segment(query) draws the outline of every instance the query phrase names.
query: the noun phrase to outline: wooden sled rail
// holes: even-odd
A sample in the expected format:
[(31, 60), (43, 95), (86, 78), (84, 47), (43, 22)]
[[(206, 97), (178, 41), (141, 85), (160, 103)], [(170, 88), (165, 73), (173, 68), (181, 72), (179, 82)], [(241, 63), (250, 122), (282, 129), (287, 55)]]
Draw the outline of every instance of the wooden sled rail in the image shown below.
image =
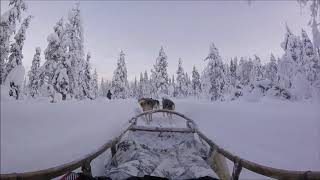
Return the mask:
[[(207, 137), (203, 133), (199, 131), (194, 121), (182, 114), (174, 111), (166, 110), (158, 110), (148, 111), (140, 114), (134, 117), (130, 121), (130, 126), (117, 137), (109, 141), (102, 146), (96, 151), (87, 155), (80, 159), (55, 167), (37, 171), (31, 172), (22, 173), (0, 174), (0, 180), (19, 180), (23, 179), (42, 180), (50, 179), (58, 177), (75, 170), (81, 168), (83, 173), (87, 175), (91, 176), (91, 169), (90, 162), (110, 148), (113, 154), (115, 150), (114, 147), (118, 142), (121, 138), (123, 134), (130, 130), (152, 131), (155, 132), (159, 131), (178, 132), (190, 132), (197, 133), (203, 140), (207, 142), (213, 151), (218, 153), (225, 157), (231, 161), (235, 164), (232, 175), (231, 180), (235, 180), (239, 178), (242, 167), (259, 174), (269, 177), (278, 179), (299, 180), (320, 180), (320, 171), (293, 171), (281, 169), (278, 169), (261, 165), (241, 158), (220, 147)], [(137, 120), (140, 117), (152, 113), (159, 113), (161, 112), (174, 114), (183, 118), (186, 120), (186, 124), (189, 129), (189, 131), (184, 128), (151, 128), (136, 126)]]
[(119, 138), (115, 138), (114, 140), (109, 141), (101, 147), (95, 152), (89, 154), (78, 160), (73, 161), (56, 167), (46, 169), (32, 172), (21, 173), (3, 174), (0, 175), (0, 179), (3, 180), (19, 180), (23, 179), (30, 180), (28, 179), (37, 180), (45, 180), (55, 178), (77, 169), (81, 167), (84, 174), (91, 174), (90, 164), (93, 159), (94, 159), (117, 143), (118, 139)]
[[(258, 164), (241, 158), (222, 148), (217, 145), (202, 133), (198, 131), (197, 130), (197, 134), (203, 139), (213, 148), (217, 150), (217, 152), (221, 154), (235, 164), (234, 168), (234, 172), (236, 168), (240, 169), (237, 176), (239, 176), (242, 167), (243, 167), (249, 170), (258, 174), (266, 176), (272, 178), (284, 180), (320, 180), (320, 171), (294, 171), (274, 168)], [(238, 165), (238, 167), (235, 166)], [(239, 166), (240, 163), (240, 168)]]

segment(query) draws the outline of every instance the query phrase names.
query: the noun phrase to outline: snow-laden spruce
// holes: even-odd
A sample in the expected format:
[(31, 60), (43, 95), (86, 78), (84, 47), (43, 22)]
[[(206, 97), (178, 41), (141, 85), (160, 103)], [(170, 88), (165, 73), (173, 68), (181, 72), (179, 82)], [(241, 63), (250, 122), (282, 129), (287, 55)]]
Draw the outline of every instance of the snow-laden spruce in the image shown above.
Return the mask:
[(163, 47), (161, 47), (159, 53), (158, 57), (157, 57), (155, 65), (152, 67), (155, 68), (151, 70), (152, 75), (151, 76), (151, 80), (152, 88), (151, 92), (153, 93), (152, 96), (157, 97), (168, 96), (169, 94), (169, 77), (167, 71), (168, 64), (167, 60), (167, 56), (164, 51)]
[(83, 31), (79, 4), (75, 4), (77, 5), (70, 11), (66, 22), (61, 18), (53, 28), (54, 32), (47, 37), (48, 45), (44, 52), (46, 62), (40, 67), (40, 85), (44, 90), (43, 94), (46, 94), (50, 96), (55, 96), (52, 94), (58, 94), (65, 100), (70, 98), (81, 99), (89, 98), (92, 99), (96, 98), (98, 93), (97, 86), (97, 80), (93, 79), (89, 62), (91, 56), (88, 52), (87, 59), (84, 58)]
[(2, 14), (1, 13), (0, 24), (0, 75), (0, 85), (4, 82), (7, 71), (5, 71), (5, 67), (10, 51), (10, 41), (11, 37), (16, 31), (16, 24), (21, 21), (21, 15), (23, 10), (24, 12), (27, 8), (27, 6), (24, 0), (9, 0), (9, 5), (10, 9), (9, 9)]
[(193, 66), (192, 75), (192, 79), (191, 83), (192, 89), (192, 95), (194, 96), (198, 96), (200, 95), (202, 91), (201, 88), (200, 75), (198, 71), (195, 66)]
[(70, 11), (68, 16), (68, 20), (65, 26), (65, 30), (67, 35), (66, 41), (65, 42), (68, 49), (68, 54), (67, 58), (68, 64), (68, 75), (70, 83), (70, 92), (73, 97), (77, 99), (81, 99), (85, 98), (85, 95), (83, 87), (85, 87), (84, 80), (84, 68), (86, 64), (84, 54), (84, 43), (83, 30), (80, 9), (78, 2), (75, 7)]
[(117, 63), (117, 66), (114, 72), (112, 80), (111, 87), (113, 95), (113, 98), (118, 99), (124, 99), (128, 97), (129, 89), (129, 85), (127, 77), (127, 70), (125, 60), (125, 55), (123, 51), (121, 51), (120, 54), (120, 56)]
[(31, 97), (35, 98), (35, 97), (39, 96), (40, 74), (40, 70), (39, 72), (41, 58), (40, 57), (41, 51), (40, 47), (37, 47), (36, 50), (36, 52), (33, 58), (32, 64), (31, 67), (31, 71), (30, 69), (28, 76), (29, 74), (28, 92), (29, 93)]
[(269, 80), (270, 80), (273, 85), (277, 85), (278, 83), (278, 76), (277, 78), (278, 68), (277, 63), (275, 58), (273, 54), (271, 54), (270, 59), (270, 61), (266, 64), (265, 73), (265, 78)]
[(85, 85), (81, 88), (83, 88), (84, 96), (90, 99), (94, 99), (95, 95), (93, 95), (93, 81), (91, 73), (91, 69), (90, 62), (91, 55), (88, 51), (87, 56), (84, 70), (83, 85)]
[(70, 84), (68, 74), (67, 75), (69, 64), (67, 60), (65, 41), (66, 37), (64, 22), (62, 18), (54, 25), (54, 32), (47, 37), (48, 45), (44, 52), (46, 61), (40, 68), (40, 85), (45, 89), (54, 89), (50, 91), (56, 90), (55, 91), (61, 94), (63, 100), (67, 100), (66, 99), (69, 93), (70, 88)]
[(208, 61), (208, 63), (203, 73), (202, 83), (203, 91), (208, 98), (212, 101), (220, 100), (224, 100), (225, 82), (225, 74), (223, 64), (217, 48), (215, 46), (213, 42), (210, 46), (209, 53), (207, 57), (204, 59)]
[(180, 57), (178, 64), (178, 68), (176, 72), (176, 82), (175, 86), (176, 90), (175, 93), (176, 91), (176, 96), (179, 97), (186, 97), (188, 94), (187, 78), (183, 68), (182, 65), (182, 61)]
[(95, 69), (93, 74), (92, 75), (92, 79), (90, 83), (92, 96), (92, 99), (96, 99), (99, 95), (98, 79), (98, 74), (96, 69)]
[(4, 72), (4, 80), (6, 77), (10, 72), (13, 69), (17, 66), (20, 65), (22, 65), (22, 61), (23, 57), (22, 51), (25, 39), (26, 39), (26, 31), (29, 26), (32, 16), (28, 16), (28, 17), (24, 19), (19, 30), (18, 31), (15, 35), (14, 38), (15, 41), (12, 45), (11, 43), (10, 51), (10, 55), (7, 63), (6, 64)]

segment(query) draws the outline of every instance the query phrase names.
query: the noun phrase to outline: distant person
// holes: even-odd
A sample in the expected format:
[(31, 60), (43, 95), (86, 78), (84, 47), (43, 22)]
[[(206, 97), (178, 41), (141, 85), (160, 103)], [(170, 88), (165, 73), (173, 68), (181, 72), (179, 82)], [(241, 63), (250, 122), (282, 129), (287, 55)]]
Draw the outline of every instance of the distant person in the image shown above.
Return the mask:
[(112, 94), (109, 89), (107, 93), (107, 98), (110, 99), (111, 99)]

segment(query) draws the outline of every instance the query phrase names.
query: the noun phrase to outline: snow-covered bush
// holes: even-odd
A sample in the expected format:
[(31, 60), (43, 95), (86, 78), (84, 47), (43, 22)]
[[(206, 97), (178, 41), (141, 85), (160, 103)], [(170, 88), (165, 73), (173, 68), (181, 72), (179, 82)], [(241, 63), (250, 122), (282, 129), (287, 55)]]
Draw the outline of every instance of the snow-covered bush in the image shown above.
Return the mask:
[(20, 92), (21, 94), (22, 87), (24, 82), (25, 68), (21, 65), (17, 65), (17, 66), (13, 68), (7, 76), (6, 78), (5, 85), (5, 86), (9, 87), (9, 92), (8, 92), (10, 96), (14, 97), (15, 99), (19, 99), (21, 95)]

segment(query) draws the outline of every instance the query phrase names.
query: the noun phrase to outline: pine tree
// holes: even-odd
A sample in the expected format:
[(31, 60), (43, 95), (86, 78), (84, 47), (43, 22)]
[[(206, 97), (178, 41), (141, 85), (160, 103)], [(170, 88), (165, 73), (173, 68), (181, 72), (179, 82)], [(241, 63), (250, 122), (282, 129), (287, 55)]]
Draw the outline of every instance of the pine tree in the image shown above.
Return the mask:
[(272, 53), (270, 57), (270, 61), (266, 66), (266, 74), (265, 72), (266, 79), (270, 80), (273, 85), (277, 85), (278, 83), (278, 76), (277, 78), (278, 68), (277, 63), (275, 58), (273, 54)]
[(249, 85), (251, 77), (251, 72), (253, 69), (253, 63), (251, 59), (247, 60), (243, 57), (240, 58), (239, 69), (239, 76), (240, 84), (241, 86), (245, 86)]
[(237, 84), (237, 68), (238, 70), (237, 65), (237, 59), (235, 58), (236, 59), (231, 59), (230, 64), (230, 84), (232, 88), (235, 88)]
[(224, 100), (225, 76), (223, 69), (224, 69), (222, 61), (220, 56), (218, 50), (213, 43), (212, 43), (210, 47), (208, 56), (204, 59), (209, 61), (207, 66), (204, 71), (203, 80), (203, 85), (202, 85), (205, 95), (209, 97), (211, 101), (222, 100)]
[(29, 72), (29, 80), (28, 89), (29, 93), (33, 98), (39, 95), (40, 81), (40, 76), (39, 78), (40, 72), (39, 70), (40, 66), (40, 61), (41, 61), (40, 57), (41, 51), (40, 47), (37, 47), (36, 50), (36, 52), (33, 59), (31, 69)]
[(22, 51), (25, 39), (26, 39), (26, 30), (29, 26), (32, 16), (28, 16), (28, 17), (24, 19), (19, 30), (15, 36), (15, 38), (14, 36), (15, 41), (12, 45), (11, 43), (10, 52), (12, 54), (10, 54), (8, 62), (6, 65), (5, 70), (5, 74), (4, 79), (9, 74), (12, 69), (19, 65), (22, 65), (22, 61), (23, 57)]
[(253, 68), (251, 72), (251, 83), (253, 83), (257, 81), (259, 81), (263, 79), (263, 69), (260, 58), (256, 55), (254, 57), (253, 64)]
[(92, 74), (91, 86), (90, 84), (91, 90), (91, 95), (92, 93), (91, 97), (92, 99), (96, 99), (97, 98), (99, 94), (98, 79), (98, 74), (95, 68), (93, 75)]
[[(46, 61), (45, 62), (41, 67), (40, 70), (40, 86), (44, 84), (51, 85), (52, 85), (52, 91), (53, 89), (54, 91), (52, 82), (57, 69), (59, 63), (63, 63), (64, 67), (68, 67), (69, 64), (66, 60), (66, 54), (65, 41), (67, 41), (64, 29), (63, 21), (62, 17), (56, 24), (53, 29), (54, 29), (54, 32), (49, 35), (47, 39), (48, 43), (48, 45), (44, 52)], [(62, 66), (59, 67), (62, 68)], [(70, 80), (65, 80), (68, 81)]]
[(128, 97), (129, 83), (128, 85), (127, 74), (127, 70), (125, 62), (125, 55), (122, 50), (120, 53), (120, 57), (118, 60), (117, 67), (114, 73), (112, 81), (112, 85), (113, 97), (117, 99), (124, 99)]
[(68, 75), (70, 83), (70, 91), (72, 96), (78, 99), (84, 99), (84, 91), (83, 87), (86, 87), (83, 85), (84, 73), (83, 71), (85, 66), (84, 50), (83, 41), (84, 43), (83, 33), (83, 29), (81, 20), (81, 16), (79, 4), (78, 3), (70, 12), (68, 17), (68, 21), (66, 25), (67, 42), (65, 40), (66, 46), (68, 49), (68, 57), (67, 61), (68, 61), (67, 65)]
[(105, 86), (104, 78), (102, 77), (101, 79), (99, 91), (100, 96), (105, 97), (106, 97)]
[(182, 65), (182, 61), (181, 58), (179, 59), (178, 68), (176, 72), (177, 76), (176, 77), (176, 96), (179, 97), (186, 97), (188, 92), (187, 91), (187, 81), (186, 76), (183, 69)]
[(1, 15), (0, 22), (0, 74), (0, 84), (4, 83), (5, 77), (7, 72), (5, 71), (6, 63), (8, 59), (8, 56), (10, 52), (10, 41), (11, 37), (16, 30), (16, 25), (17, 21), (20, 22), (21, 18), (21, 13), (27, 9), (26, 3), (22, 0), (10, 0), (9, 5), (11, 8)]
[(149, 78), (148, 73), (146, 70), (144, 73), (143, 91), (143, 97), (151, 97), (152, 84), (153, 84)]
[(169, 95), (168, 87), (169, 87), (167, 68), (168, 66), (167, 57), (164, 51), (163, 47), (162, 46), (159, 52), (159, 55), (156, 60), (156, 65), (155, 63), (154, 68), (152, 71), (152, 78), (153, 92), (155, 97), (166, 95)]
[(137, 89), (138, 87), (137, 94), (137, 98), (139, 99), (143, 97), (144, 97), (144, 91), (143, 93), (144, 83), (144, 79), (143, 74), (141, 71), (138, 85)]
[(292, 87), (293, 79), (296, 73), (298, 68), (297, 66), (298, 64), (302, 64), (302, 44), (299, 38), (292, 34), (289, 28), (286, 26), (287, 33), (286, 31), (286, 33), (284, 42), (281, 43), (281, 46), (285, 52), (285, 53), (282, 57), (279, 63), (279, 80), (280, 86), (287, 89)]
[(191, 80), (187, 72), (185, 73), (186, 85), (186, 96), (190, 96), (192, 93), (192, 89)]
[(195, 66), (193, 66), (192, 77), (192, 87), (193, 95), (196, 96), (200, 95), (201, 91), (201, 88), (200, 75), (198, 71)]
[(312, 84), (319, 80), (318, 78), (320, 71), (320, 65), (319, 56), (317, 56), (317, 51), (315, 50), (313, 45), (307, 34), (303, 29), (301, 34), (302, 40), (301, 39), (302, 43), (302, 65), (306, 74), (306, 76), (309, 82)]
[(138, 86), (137, 78), (135, 77), (134, 81), (131, 83), (130, 90), (130, 97), (133, 98), (138, 98), (139, 95), (138, 90), (139, 89)]
[(84, 88), (84, 94), (87, 98), (92, 99), (96, 98), (95, 97), (95, 95), (93, 95), (93, 81), (91, 73), (91, 69), (90, 62), (91, 55), (88, 51), (87, 56), (87, 58), (85, 66), (84, 75), (84, 81), (83, 86), (84, 84), (83, 90)]

